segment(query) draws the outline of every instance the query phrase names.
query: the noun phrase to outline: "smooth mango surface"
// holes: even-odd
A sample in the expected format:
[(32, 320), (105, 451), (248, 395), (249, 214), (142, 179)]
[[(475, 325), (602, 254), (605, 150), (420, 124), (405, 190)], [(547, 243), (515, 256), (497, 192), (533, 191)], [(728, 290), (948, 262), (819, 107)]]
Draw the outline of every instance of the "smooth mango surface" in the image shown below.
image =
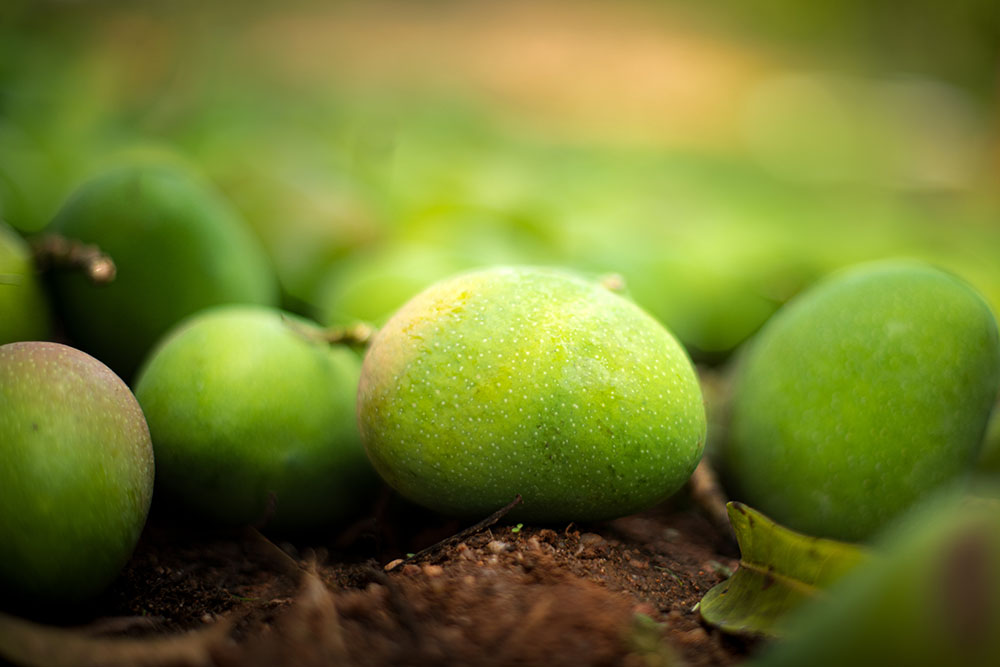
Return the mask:
[(1000, 349), (996, 321), (984, 300), (962, 280), (924, 264), (906, 262), (885, 262), (856, 267), (815, 286), (784, 307), (753, 340), (737, 370), (729, 437), (719, 456), (733, 497), (804, 533), (850, 540), (863, 540), (937, 487), (969, 470), (976, 458), (1000, 379)]
[(354, 514), (367, 502), (375, 478), (361, 445), (353, 412), (361, 360), (356, 351), (306, 337), (307, 322), (275, 309), (247, 306), (225, 306), (206, 310), (178, 325), (156, 348), (138, 376), (135, 392), (148, 418), (158, 465), (157, 485), (173, 503), (220, 522), (232, 524), (256, 523), (271, 528), (292, 530), (313, 527)]
[(149, 432), (141, 409), (126, 385), (106, 366), (83, 352), (57, 343), (21, 342), (0, 346), (0, 597), (5, 590), (30, 602), (53, 601), (76, 602), (96, 595), (115, 578), (134, 548), (145, 522), (153, 491), (154, 464)]
[(273, 271), (259, 243), (233, 209), (219, 194), (180, 168), (163, 164), (139, 164), (118, 167), (82, 185), (57, 214), (49, 229), (68, 238), (98, 245), (117, 264), (117, 276), (111, 284), (96, 286), (77, 273), (59, 273), (53, 276), (54, 299), (72, 340), (129, 379), (150, 348), (175, 322), (201, 309), (227, 303), (276, 304), (277, 286)]

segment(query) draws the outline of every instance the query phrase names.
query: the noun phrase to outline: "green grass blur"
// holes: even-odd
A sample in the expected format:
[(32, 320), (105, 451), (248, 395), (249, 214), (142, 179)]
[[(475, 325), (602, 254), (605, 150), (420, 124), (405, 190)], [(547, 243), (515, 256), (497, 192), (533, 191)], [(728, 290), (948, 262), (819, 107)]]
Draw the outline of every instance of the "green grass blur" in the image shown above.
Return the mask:
[(0, 8), (0, 217), (28, 235), (43, 229), (68, 193), (86, 176), (129, 158), (181, 161), (212, 179), (244, 214), (271, 254), (291, 308), (330, 322), (383, 319), (403, 298), (435, 279), (468, 267), (500, 263), (560, 264), (591, 274), (620, 273), (632, 297), (668, 325), (700, 360), (722, 360), (783, 302), (822, 274), (849, 263), (891, 256), (922, 257), (966, 277), (1000, 311), (1000, 114), (997, 107), (1000, 24), (990, 2), (861, 3), (723, 2), (708, 10), (694, 2), (431, 2), (324, 3), (66, 2), (15, 0)]

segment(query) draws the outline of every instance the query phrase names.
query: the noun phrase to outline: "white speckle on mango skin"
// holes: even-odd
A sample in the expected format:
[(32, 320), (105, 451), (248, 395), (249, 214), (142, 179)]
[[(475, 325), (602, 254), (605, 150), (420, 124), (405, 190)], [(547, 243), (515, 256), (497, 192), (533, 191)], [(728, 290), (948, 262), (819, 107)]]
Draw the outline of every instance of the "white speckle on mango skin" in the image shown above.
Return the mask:
[(500, 267), (457, 276), (426, 289), (397, 312), (373, 340), (362, 369), (357, 408), (362, 438), (374, 467), (391, 486), (413, 501), (449, 514), (480, 515), (495, 510), (521, 494), (524, 499), (515, 516), (536, 521), (595, 520), (637, 512), (667, 497), (685, 482), (701, 458), (707, 428), (698, 379), (684, 350), (665, 328), (635, 305), (597, 285), (553, 269)]
[(81, 351), (59, 343), (30, 341), (0, 345), (0, 589), (26, 600), (65, 604), (93, 598), (115, 578), (127, 561), (140, 536), (151, 503), (154, 480), (154, 455), (147, 424), (138, 402), (124, 382), (103, 363)]

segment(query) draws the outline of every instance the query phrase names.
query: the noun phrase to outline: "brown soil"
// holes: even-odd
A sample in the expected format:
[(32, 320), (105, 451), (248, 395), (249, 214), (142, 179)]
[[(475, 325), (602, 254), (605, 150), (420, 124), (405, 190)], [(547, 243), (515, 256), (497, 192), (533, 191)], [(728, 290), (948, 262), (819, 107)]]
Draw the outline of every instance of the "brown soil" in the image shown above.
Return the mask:
[(703, 625), (694, 607), (704, 593), (737, 566), (736, 551), (726, 535), (683, 496), (643, 514), (591, 525), (519, 526), (504, 521), (459, 539), (446, 540), (466, 526), (384, 496), (370, 518), (331, 534), (288, 541), (273, 540), (252, 529), (224, 532), (189, 525), (155, 511), (131, 562), (107, 595), (90, 609), (76, 611), (53, 627), (51, 616), (39, 624), (0, 616), (0, 645), (18, 636), (14, 663), (81, 665), (644, 665), (730, 665), (743, 660), (751, 646)]

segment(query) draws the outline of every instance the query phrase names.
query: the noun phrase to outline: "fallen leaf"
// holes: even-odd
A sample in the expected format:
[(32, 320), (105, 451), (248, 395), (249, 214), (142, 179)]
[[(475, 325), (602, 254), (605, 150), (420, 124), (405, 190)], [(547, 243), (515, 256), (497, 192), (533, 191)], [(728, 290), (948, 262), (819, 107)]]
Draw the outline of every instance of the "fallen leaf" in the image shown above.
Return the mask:
[(700, 602), (699, 611), (706, 622), (728, 633), (769, 637), (782, 637), (782, 624), (788, 613), (819, 594), (846, 573), (869, 558), (869, 551), (855, 544), (808, 536), (785, 528), (752, 508), (737, 502), (729, 502), (727, 509), (741, 552), (740, 564), (733, 576), (709, 590)]

